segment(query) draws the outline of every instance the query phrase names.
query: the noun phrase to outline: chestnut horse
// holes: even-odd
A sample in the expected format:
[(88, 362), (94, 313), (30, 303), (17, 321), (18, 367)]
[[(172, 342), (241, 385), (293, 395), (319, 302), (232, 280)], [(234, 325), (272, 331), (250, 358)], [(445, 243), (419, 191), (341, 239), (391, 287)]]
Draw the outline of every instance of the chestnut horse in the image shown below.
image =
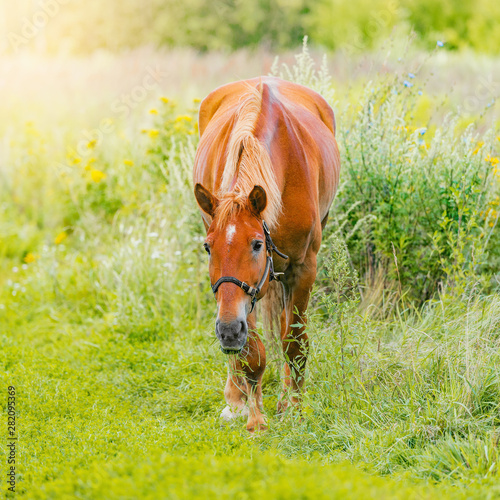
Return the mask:
[(338, 185), (340, 161), (335, 135), (335, 121), (332, 109), (319, 94), (303, 86), (272, 77), (259, 78), (227, 84), (210, 93), (202, 102), (199, 113), (200, 141), (195, 158), (194, 171), (195, 194), (207, 233), (205, 248), (209, 255), (209, 275), (217, 302), (216, 334), (223, 352), (230, 354), (228, 376), (224, 394), (227, 405), (221, 416), (227, 419), (248, 414), (247, 428), (250, 432), (266, 428), (262, 411), (262, 377), (267, 363), (264, 345), (256, 331), (255, 301), (263, 298), (264, 311), (281, 315), (281, 341), (284, 354), (284, 388), (278, 404), (278, 413), (300, 402), (308, 349), (305, 312), (316, 275), (316, 259), (328, 213)]

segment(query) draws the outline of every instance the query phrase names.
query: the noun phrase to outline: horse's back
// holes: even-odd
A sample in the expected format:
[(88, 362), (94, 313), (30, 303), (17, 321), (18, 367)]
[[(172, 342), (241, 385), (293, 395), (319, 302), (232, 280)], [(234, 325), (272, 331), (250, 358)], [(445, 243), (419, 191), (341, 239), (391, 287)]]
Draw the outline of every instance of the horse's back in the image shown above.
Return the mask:
[(282, 214), (278, 223), (283, 231), (292, 226), (297, 231), (304, 232), (304, 238), (309, 238), (306, 234), (312, 227), (319, 227), (321, 222), (327, 215), (338, 185), (340, 162), (337, 144), (335, 138), (335, 124), (334, 113), (322, 96), (306, 87), (273, 77), (260, 77), (254, 79), (230, 83), (216, 89), (203, 100), (199, 114), (200, 143), (195, 164), (195, 180), (217, 191), (224, 167), (226, 148), (233, 128), (238, 122), (237, 114), (243, 99), (256, 88), (261, 94), (260, 110), (253, 132), (268, 152), (281, 194), (282, 202)]
[[(266, 78), (263, 86), (261, 115), (255, 133), (263, 143), (268, 145), (277, 174), (283, 176), (283, 205), (290, 215), (289, 220), (293, 218), (294, 207), (300, 206), (303, 214), (299, 219), (306, 225), (318, 217), (322, 219), (326, 216), (337, 189), (340, 166), (340, 162), (335, 135), (335, 120), (333, 111), (321, 95), (304, 86), (274, 78)], [(308, 211), (310, 216), (310, 221), (305, 217)]]
[(274, 93), (278, 91), (291, 102), (300, 105), (318, 117), (331, 131), (335, 136), (335, 122), (333, 110), (331, 108), (321, 95), (304, 86), (272, 77), (267, 76), (229, 83), (217, 88), (208, 95), (201, 103), (199, 114), (199, 129), (201, 137), (207, 126), (217, 113), (218, 117), (226, 112), (235, 111), (238, 106), (242, 96), (251, 88), (263, 87), (263, 93), (266, 87), (271, 89)]

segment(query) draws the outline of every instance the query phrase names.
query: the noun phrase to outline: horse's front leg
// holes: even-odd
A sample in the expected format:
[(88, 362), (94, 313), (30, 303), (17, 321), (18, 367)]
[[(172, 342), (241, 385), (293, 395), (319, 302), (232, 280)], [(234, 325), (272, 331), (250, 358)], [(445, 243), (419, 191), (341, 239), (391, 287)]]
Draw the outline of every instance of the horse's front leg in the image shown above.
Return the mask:
[(242, 415), (248, 415), (247, 430), (251, 432), (258, 430), (265, 430), (267, 426), (262, 411), (263, 407), (262, 400), (262, 379), (266, 365), (266, 357), (264, 345), (256, 331), (255, 313), (254, 312), (247, 318), (249, 333), (246, 345), (239, 355), (230, 356), (228, 376), (224, 393), (227, 405), (221, 416), (227, 420)]
[(304, 389), (304, 378), (309, 346), (308, 336), (306, 332), (307, 321), (306, 312), (311, 290), (316, 276), (316, 259), (314, 255), (307, 264), (302, 266), (295, 275), (293, 284), (290, 288), (287, 302), (281, 316), (281, 338), (283, 351), (285, 359), (283, 378), (283, 391), (278, 403), (278, 413), (284, 413), (290, 405), (295, 406), (300, 404), (301, 394)]

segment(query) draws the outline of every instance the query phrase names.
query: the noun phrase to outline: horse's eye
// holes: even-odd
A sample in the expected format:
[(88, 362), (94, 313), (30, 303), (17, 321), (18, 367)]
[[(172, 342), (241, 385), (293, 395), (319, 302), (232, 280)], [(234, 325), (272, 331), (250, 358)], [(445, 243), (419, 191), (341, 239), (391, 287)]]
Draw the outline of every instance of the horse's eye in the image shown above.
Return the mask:
[(252, 243), (253, 251), (258, 252), (262, 249), (263, 245), (263, 242), (261, 241), (256, 241)]
[(204, 245), (203, 245), (206, 252), (210, 255), (210, 248), (208, 244), (209, 243), (204, 243)]

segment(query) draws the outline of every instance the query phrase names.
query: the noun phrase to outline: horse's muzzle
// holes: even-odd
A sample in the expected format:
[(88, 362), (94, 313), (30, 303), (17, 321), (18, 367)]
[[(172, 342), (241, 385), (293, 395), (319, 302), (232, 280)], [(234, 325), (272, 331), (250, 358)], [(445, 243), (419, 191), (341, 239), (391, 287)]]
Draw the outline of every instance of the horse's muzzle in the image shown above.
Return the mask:
[(246, 321), (238, 319), (230, 322), (224, 322), (218, 319), (216, 322), (216, 335), (220, 343), (222, 352), (226, 354), (238, 354), (243, 348), (247, 339), (248, 330)]

